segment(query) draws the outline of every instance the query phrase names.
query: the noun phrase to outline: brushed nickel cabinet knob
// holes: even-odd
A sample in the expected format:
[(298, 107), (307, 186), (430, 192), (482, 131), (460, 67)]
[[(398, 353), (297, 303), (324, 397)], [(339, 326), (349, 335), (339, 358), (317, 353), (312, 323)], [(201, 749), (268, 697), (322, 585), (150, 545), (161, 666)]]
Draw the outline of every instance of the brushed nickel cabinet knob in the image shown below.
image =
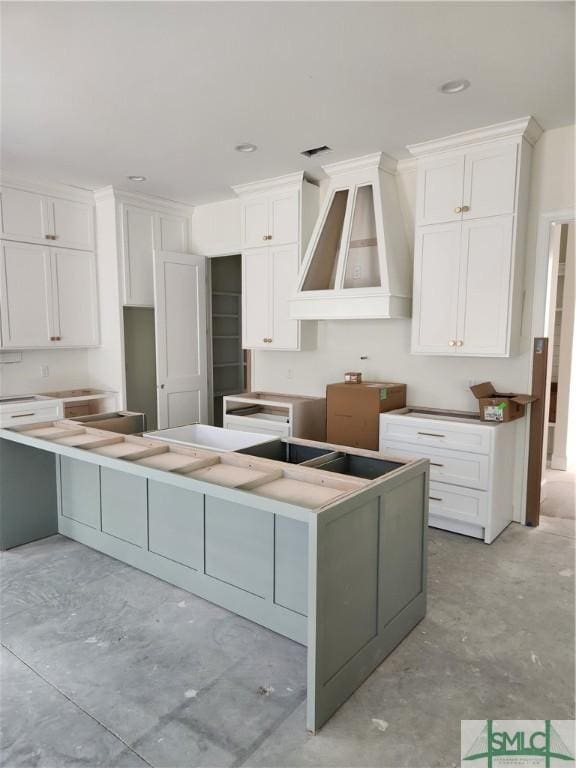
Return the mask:
[(457, 213), (457, 214), (462, 212), (463, 208), (459, 206), (457, 207), (455, 207), (454, 212)]

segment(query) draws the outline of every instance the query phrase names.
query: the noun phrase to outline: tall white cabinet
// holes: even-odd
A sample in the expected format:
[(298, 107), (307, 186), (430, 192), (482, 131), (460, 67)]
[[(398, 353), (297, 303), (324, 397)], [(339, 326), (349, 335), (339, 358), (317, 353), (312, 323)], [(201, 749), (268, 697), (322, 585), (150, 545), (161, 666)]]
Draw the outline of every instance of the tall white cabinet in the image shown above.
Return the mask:
[(57, 185), (34, 185), (10, 179), (1, 189), (0, 204), (1, 223), (0, 262), (0, 347), (6, 349), (91, 347), (99, 345), (99, 330), (94, 223), (94, 207), (91, 194)]
[(318, 188), (306, 180), (302, 172), (291, 175), (234, 187), (241, 200), (242, 288), (242, 346), (247, 349), (297, 350), (310, 347), (313, 343), (314, 325), (291, 319), (289, 313), (289, 299), (296, 292), (299, 269), (303, 252), (311, 235), (318, 209)]
[(522, 288), (529, 178), (532, 147), (542, 131), (531, 117), (408, 147), (418, 159), (412, 338), (412, 352), (419, 354), (505, 357), (515, 354), (521, 330)]

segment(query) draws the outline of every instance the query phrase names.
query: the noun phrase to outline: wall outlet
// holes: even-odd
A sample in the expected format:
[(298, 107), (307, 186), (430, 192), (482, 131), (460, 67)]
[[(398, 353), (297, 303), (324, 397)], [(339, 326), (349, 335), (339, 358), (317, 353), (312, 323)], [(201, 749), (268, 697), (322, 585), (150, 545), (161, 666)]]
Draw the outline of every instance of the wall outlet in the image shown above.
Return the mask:
[(40, 368), (40, 376), (44, 378), (50, 377), (49, 376), (49, 367), (46, 365), (41, 365)]
[(287, 368), (287, 379), (289, 379), (289, 380), (293, 378), (293, 371), (290, 367), (288, 370)]
[(352, 276), (354, 280), (360, 279), (362, 276), (362, 268), (360, 264), (358, 264), (353, 267)]

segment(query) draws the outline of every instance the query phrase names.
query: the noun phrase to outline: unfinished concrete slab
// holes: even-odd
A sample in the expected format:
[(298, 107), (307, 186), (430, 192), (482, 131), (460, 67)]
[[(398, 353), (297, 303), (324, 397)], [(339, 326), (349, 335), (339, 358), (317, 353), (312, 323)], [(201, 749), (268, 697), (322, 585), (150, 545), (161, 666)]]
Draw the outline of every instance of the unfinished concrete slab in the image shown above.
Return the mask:
[(574, 529), (545, 517), (540, 530), (511, 525), (493, 545), (444, 532), (429, 530), (429, 614), (315, 737), (304, 731), (306, 648), (187, 593), (59, 536), (2, 554), (2, 585), (7, 597), (1, 625), (4, 650), (2, 670), (3, 763), (7, 766), (179, 766), (224, 768), (228, 766), (445, 766), (459, 763), (460, 719), (574, 717)]

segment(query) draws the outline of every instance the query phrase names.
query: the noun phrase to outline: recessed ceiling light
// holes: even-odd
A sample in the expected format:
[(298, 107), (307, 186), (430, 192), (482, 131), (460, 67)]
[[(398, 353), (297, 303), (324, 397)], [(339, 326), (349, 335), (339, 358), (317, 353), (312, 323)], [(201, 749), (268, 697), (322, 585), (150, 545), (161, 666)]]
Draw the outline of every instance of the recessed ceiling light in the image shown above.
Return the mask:
[(449, 81), (443, 84), (439, 87), (439, 91), (445, 94), (456, 94), (461, 92), (469, 88), (471, 84), (469, 80), (463, 79), (456, 79), (458, 80)]
[(137, 182), (141, 182), (146, 181), (146, 177), (141, 175), (129, 175), (127, 178), (131, 181)]
[(235, 146), (235, 150), (242, 153), (251, 153), (257, 151), (257, 145), (250, 143), (242, 143)]

